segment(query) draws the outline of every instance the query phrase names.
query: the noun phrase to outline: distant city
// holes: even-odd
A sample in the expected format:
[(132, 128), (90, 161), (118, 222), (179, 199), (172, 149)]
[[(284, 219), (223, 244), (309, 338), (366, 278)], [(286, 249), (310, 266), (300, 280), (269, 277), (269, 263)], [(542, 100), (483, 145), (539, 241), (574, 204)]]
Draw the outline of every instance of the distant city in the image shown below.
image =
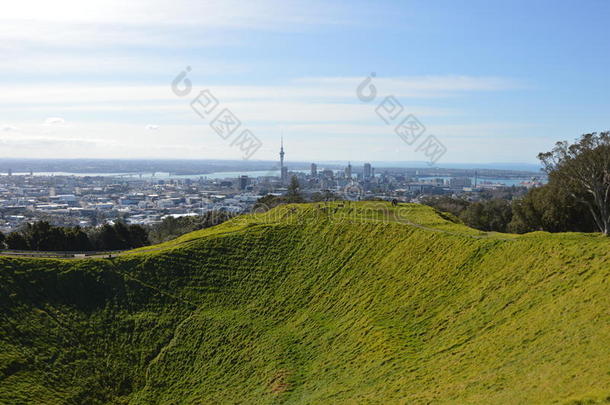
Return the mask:
[(153, 225), (170, 216), (176, 217), (201, 215), (208, 211), (219, 210), (238, 214), (250, 212), (257, 201), (265, 195), (283, 195), (293, 177), (297, 179), (301, 193), (311, 199), (330, 195), (334, 198), (357, 200), (381, 199), (414, 202), (431, 195), (459, 196), (476, 202), (483, 193), (501, 189), (526, 190), (543, 184), (546, 180), (540, 172), (486, 168), (376, 167), (372, 163), (352, 164), (288, 162), (287, 153), (281, 140), (278, 162), (193, 161), (93, 160), (63, 160), (47, 161), (8, 159), (0, 161), (0, 170), (6, 170), (0, 176), (0, 232), (11, 232), (29, 222), (45, 220), (55, 225), (90, 227), (122, 220), (130, 224)]

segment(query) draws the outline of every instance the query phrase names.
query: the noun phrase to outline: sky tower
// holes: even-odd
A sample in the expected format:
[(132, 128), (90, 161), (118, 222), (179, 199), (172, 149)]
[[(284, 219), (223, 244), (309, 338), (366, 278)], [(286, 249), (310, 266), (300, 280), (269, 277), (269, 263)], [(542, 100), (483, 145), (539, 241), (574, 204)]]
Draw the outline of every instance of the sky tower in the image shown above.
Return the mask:
[(281, 181), (284, 182), (287, 180), (287, 168), (284, 167), (284, 156), (285, 154), (283, 146), (283, 135), (281, 138), (281, 146), (279, 156), (280, 154), (280, 173)]

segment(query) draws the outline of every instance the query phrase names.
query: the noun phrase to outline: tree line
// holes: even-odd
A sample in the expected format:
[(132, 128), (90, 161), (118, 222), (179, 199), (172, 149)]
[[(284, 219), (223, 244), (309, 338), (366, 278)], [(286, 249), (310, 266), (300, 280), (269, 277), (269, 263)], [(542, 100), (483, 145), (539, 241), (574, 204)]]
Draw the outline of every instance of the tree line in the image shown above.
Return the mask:
[(46, 251), (107, 251), (132, 249), (166, 241), (186, 233), (220, 224), (231, 218), (232, 214), (220, 211), (211, 211), (199, 216), (174, 218), (170, 217), (164, 219), (161, 223), (145, 227), (138, 225), (128, 225), (121, 221), (112, 224), (106, 224), (99, 227), (91, 227), (87, 228), (54, 226), (45, 221), (41, 221), (27, 224), (21, 229), (12, 232), (7, 235), (0, 233), (0, 248), (15, 250)]
[(26, 224), (22, 229), (10, 233), (6, 236), (0, 233), (0, 245), (13, 250), (50, 251), (104, 251), (130, 249), (145, 246), (149, 244), (147, 229), (137, 225), (128, 225), (122, 222), (118, 222), (113, 225), (106, 224), (98, 228), (64, 227), (53, 226), (44, 220), (30, 224)]
[(424, 199), (423, 203), (453, 214), (471, 227), (487, 231), (522, 233), (537, 231), (560, 232), (600, 232), (607, 236), (610, 231), (610, 132), (584, 134), (572, 144), (565, 141), (557, 143), (552, 150), (538, 155), (548, 176), (548, 183), (541, 187), (530, 190), (525, 196), (509, 200), (501, 199), (494, 199), (472, 203), (461, 199), (445, 197)]
[(165, 218), (162, 222), (148, 228), (148, 236), (151, 243), (155, 244), (165, 242), (169, 240), (174, 239), (186, 233), (218, 225), (232, 218), (235, 214), (226, 211), (214, 210), (205, 212), (203, 215), (180, 217), (176, 218), (172, 217)]

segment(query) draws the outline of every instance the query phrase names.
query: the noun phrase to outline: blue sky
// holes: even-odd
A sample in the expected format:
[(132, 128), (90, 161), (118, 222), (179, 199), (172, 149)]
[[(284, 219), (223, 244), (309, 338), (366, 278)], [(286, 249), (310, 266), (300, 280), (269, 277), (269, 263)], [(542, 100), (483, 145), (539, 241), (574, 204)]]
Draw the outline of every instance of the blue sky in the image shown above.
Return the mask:
[[(537, 153), (551, 148), (555, 140), (572, 140), (584, 132), (608, 130), (610, 77), (608, 73), (610, 3), (603, 1), (513, 1), (507, 2), (469, 1), (464, 5), (452, 1), (338, 2), (304, 1), (118, 1), (18, 1), (3, 6), (0, 23), (0, 157), (199, 158), (241, 159), (241, 151), (217, 135), (189, 106), (198, 90), (209, 89), (224, 107), (229, 108), (263, 143), (252, 159), (276, 159), (280, 134), (284, 135), (288, 160), (425, 161), (415, 145), (406, 145), (374, 112), (384, 96), (394, 95), (404, 107), (404, 114), (413, 114), (427, 127), (424, 137), (433, 134), (448, 150), (439, 162), (535, 162)], [(372, 71), (380, 96), (369, 104), (356, 98), (355, 88)], [(188, 65), (194, 93), (182, 98), (173, 94), (169, 84)]]

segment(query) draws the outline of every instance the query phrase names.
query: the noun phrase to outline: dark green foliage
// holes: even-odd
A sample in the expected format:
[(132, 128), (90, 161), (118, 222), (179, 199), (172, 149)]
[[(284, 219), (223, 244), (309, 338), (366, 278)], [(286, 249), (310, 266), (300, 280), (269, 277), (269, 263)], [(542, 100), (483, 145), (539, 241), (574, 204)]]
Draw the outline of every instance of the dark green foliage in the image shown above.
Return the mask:
[(287, 199), (283, 196), (276, 196), (269, 194), (265, 196), (258, 199), (253, 208), (253, 212), (264, 212), (268, 210), (287, 203)]
[(79, 226), (75, 228), (64, 228), (65, 233), (67, 240), (67, 248), (72, 248), (76, 251), (88, 251), (94, 249), (88, 236)]
[(149, 228), (148, 237), (152, 243), (161, 243), (178, 237), (184, 234), (218, 225), (232, 218), (234, 214), (224, 211), (215, 210), (206, 212), (202, 215), (175, 218), (170, 216), (166, 218), (160, 223)]
[(595, 222), (598, 230), (606, 235), (610, 234), (610, 131), (600, 133), (591, 133), (582, 135), (575, 143), (571, 144), (565, 141), (557, 143), (551, 151), (538, 155), (549, 175), (549, 185), (562, 194), (568, 195), (573, 201), (587, 208), (589, 217)]
[(144, 228), (138, 225), (132, 225), (134, 224), (128, 226), (128, 232), (130, 244), (133, 247), (139, 247), (146, 246), (150, 244), (148, 233)]
[(120, 237), (117, 233), (114, 226), (108, 224), (104, 224), (98, 231), (92, 233), (92, 238), (94, 245), (100, 247), (100, 250), (118, 250), (123, 248), (125, 241), (120, 239)]
[[(131, 245), (132, 242), (131, 239), (130, 231), (128, 227), (125, 223), (119, 221), (113, 226), (116, 237), (119, 241), (119, 245), (126, 246)], [(121, 249), (122, 247), (117, 248)]]
[(492, 200), (476, 202), (471, 204), (459, 214), (459, 218), (467, 225), (474, 228), (486, 231), (507, 232), (508, 225), (511, 221), (512, 215), (511, 203), (505, 200), (497, 199)]
[(434, 208), (441, 212), (448, 212), (461, 219), (464, 223), (473, 228), (488, 231), (523, 233), (535, 231), (562, 232), (594, 232), (599, 230), (592, 216), (588, 207), (572, 195), (569, 190), (557, 181), (550, 181), (547, 185), (532, 189), (526, 194), (517, 198), (518, 190), (511, 190), (501, 197), (472, 203), (464, 199), (445, 196), (424, 198), (421, 202)]
[(290, 203), (297, 203), (305, 201), (300, 191), (300, 186), (298, 180), (296, 176), (292, 176), (286, 195), (287, 201)]
[(44, 221), (28, 224), (20, 231), (12, 232), (5, 241), (9, 249), (20, 250), (47, 251), (69, 251), (118, 250), (135, 248), (149, 245), (148, 237), (145, 229), (136, 225), (128, 226), (120, 222), (112, 226), (107, 224), (99, 228), (93, 228), (85, 232), (81, 227), (55, 227)]
[(570, 231), (583, 232), (593, 232), (598, 229), (586, 205), (580, 204), (561, 187), (558, 187), (554, 182), (542, 187), (533, 189), (524, 198), (513, 201), (513, 217), (509, 227), (510, 232), (521, 233), (542, 230), (550, 232), (566, 232)]
[(9, 249), (20, 250), (25, 250), (29, 249), (28, 241), (21, 233), (15, 232), (11, 232), (6, 238), (6, 244)]
[(472, 203), (463, 199), (444, 196), (438, 197), (428, 197), (422, 200), (422, 203), (433, 207), (440, 212), (447, 212), (458, 218), (467, 225), (473, 228), (485, 231), (507, 232), (509, 224), (512, 218), (512, 209), (510, 201), (503, 199), (494, 199), (481, 201)]
[(28, 223), (22, 233), (28, 242), (28, 246), (33, 250), (54, 250), (52, 249), (62, 250), (64, 243), (64, 232), (59, 228), (53, 227), (47, 222), (42, 221), (31, 224)]
[(112, 225), (106, 224), (101, 227), (90, 231), (90, 238), (95, 250), (121, 250), (135, 248), (145, 246), (149, 244), (149, 242), (146, 230), (137, 225), (132, 225), (128, 226), (120, 221)]
[(458, 217), (459, 217), (462, 212), (467, 209), (470, 204), (470, 202), (466, 200), (458, 198), (454, 198), (447, 196), (430, 196), (422, 199), (421, 203), (432, 207), (442, 212), (448, 212)]
[[(306, 202), (306, 199), (301, 192), (300, 186), (296, 176), (292, 176), (288, 189), (285, 195), (277, 196), (269, 194), (257, 200), (253, 208), (253, 212), (264, 212), (280, 205), (294, 203), (301, 203)], [(310, 201), (314, 202), (327, 201), (332, 201), (337, 199), (336, 195), (329, 191), (326, 191), (322, 193), (317, 192), (312, 195)]]
[(311, 202), (333, 201), (341, 200), (340, 196), (336, 195), (336, 194), (329, 190), (325, 190), (321, 192), (316, 192), (312, 194), (310, 198)]

